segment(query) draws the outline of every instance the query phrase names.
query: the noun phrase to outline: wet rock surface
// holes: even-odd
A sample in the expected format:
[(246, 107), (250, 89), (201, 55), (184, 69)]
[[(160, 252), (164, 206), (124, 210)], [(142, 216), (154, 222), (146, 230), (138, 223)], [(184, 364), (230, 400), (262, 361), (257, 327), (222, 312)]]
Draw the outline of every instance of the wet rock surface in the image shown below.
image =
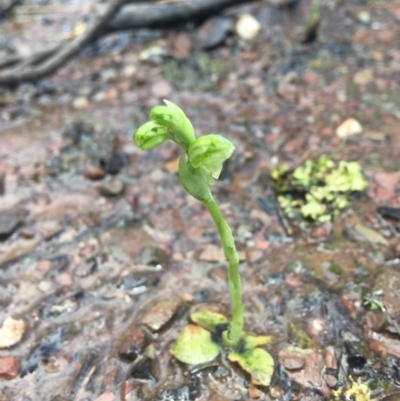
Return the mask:
[[(0, 398), (7, 400), (77, 401), (146, 400), (327, 400), (343, 386), (352, 387), (349, 375), (368, 384), (375, 399), (394, 400), (399, 382), (400, 272), (399, 257), (400, 163), (398, 77), (400, 58), (398, 46), (400, 2), (344, 2), (324, 6), (316, 41), (300, 44), (312, 2), (270, 1), (237, 6), (197, 26), (165, 31), (142, 30), (104, 37), (51, 77), (12, 89), (0, 88)], [(266, 346), (277, 364), (270, 388), (249, 386), (249, 377), (221, 357), (208, 365), (189, 369), (174, 359), (169, 351), (180, 330), (189, 322), (188, 311), (202, 306), (229, 315), (227, 267), (216, 230), (208, 213), (180, 187), (177, 174), (178, 150), (169, 142), (149, 152), (141, 152), (130, 140), (135, 129), (147, 120), (148, 109), (166, 96), (184, 108), (199, 134), (224, 133), (237, 149), (213, 190), (232, 229), (240, 251), (246, 331), (274, 336), (273, 344)], [(351, 206), (333, 222), (303, 227), (281, 215), (268, 178), (269, 171), (280, 161), (293, 169), (312, 154), (332, 153), (349, 133), (354, 134), (334, 159), (360, 162), (369, 184), (368, 190), (354, 196)], [(96, 6), (93, 1), (84, 1), (76, 9), (72, 1), (51, 2), (60, 12), (53, 13), (43, 2), (31, 0), (28, 8), (16, 8), (14, 16), (0, 23), (0, 37), (12, 51), (22, 52), (54, 44)], [(236, 29), (242, 15), (242, 23), (254, 27), (251, 36)], [(365, 300), (369, 296), (385, 309), (373, 309)], [(25, 27), (35, 35), (20, 36)]]

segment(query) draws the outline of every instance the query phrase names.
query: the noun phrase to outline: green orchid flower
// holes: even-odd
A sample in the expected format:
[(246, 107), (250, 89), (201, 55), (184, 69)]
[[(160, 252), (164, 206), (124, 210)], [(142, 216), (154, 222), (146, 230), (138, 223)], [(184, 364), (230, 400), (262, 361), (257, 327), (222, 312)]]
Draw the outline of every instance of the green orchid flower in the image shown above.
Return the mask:
[(150, 111), (150, 118), (157, 124), (167, 128), (173, 140), (185, 149), (189, 147), (191, 143), (195, 141), (195, 136), (194, 129), (190, 121), (186, 116), (182, 109), (173, 103), (167, 100), (164, 100), (167, 106), (154, 106)]
[(188, 156), (189, 162), (194, 168), (202, 170), (205, 174), (208, 184), (214, 184), (214, 179), (218, 179), (222, 170), (223, 162), (231, 156), (235, 148), (231, 142), (222, 136), (215, 134), (209, 134), (196, 139), (191, 145), (188, 150)]
[(170, 139), (166, 128), (157, 124), (152, 121), (150, 121), (141, 126), (134, 134), (133, 139), (135, 143), (140, 149), (145, 150), (152, 149), (156, 147), (163, 142)]

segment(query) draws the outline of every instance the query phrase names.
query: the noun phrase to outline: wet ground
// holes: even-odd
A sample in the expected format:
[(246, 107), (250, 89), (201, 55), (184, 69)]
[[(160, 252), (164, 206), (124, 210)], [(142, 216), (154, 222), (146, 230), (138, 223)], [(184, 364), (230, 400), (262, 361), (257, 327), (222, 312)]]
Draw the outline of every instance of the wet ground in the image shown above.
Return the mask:
[[(400, 96), (400, 1), (325, 1), (317, 41), (301, 43), (312, 4), (306, 0), (291, 8), (279, 9), (260, 2), (234, 8), (201, 26), (184, 26), (181, 30), (124, 32), (102, 38), (50, 78), (0, 92), (0, 401), (77, 400), (276, 400), (373, 399), (391, 401), (400, 399), (400, 265), (399, 216), (378, 207), (400, 208)], [(188, 369), (173, 359), (169, 350), (180, 329), (187, 323), (189, 310), (206, 307), (229, 314), (226, 266), (213, 222), (203, 207), (184, 192), (177, 177), (178, 149), (171, 143), (143, 153), (130, 141), (135, 128), (147, 121), (148, 107), (160, 103), (164, 97), (183, 107), (199, 134), (222, 133), (235, 144), (236, 150), (213, 191), (233, 231), (240, 252), (246, 331), (274, 336), (274, 342), (267, 347), (276, 362), (271, 387), (253, 387), (244, 373), (222, 358), (207, 366)], [(277, 209), (269, 173), (281, 161), (295, 168), (306, 157), (332, 152), (340, 142), (334, 131), (347, 118), (356, 118), (364, 128), (361, 134), (350, 138), (336, 159), (360, 161), (369, 186), (334, 223), (301, 229), (297, 223), (283, 220)], [(93, 4), (26, 2), (12, 17), (0, 24), (0, 53), (44, 47), (71, 32), (84, 13), (90, 11)], [(235, 31), (236, 18), (248, 12), (260, 22), (261, 30), (255, 38), (245, 41)], [(376, 292), (384, 311), (364, 304), (366, 295)]]

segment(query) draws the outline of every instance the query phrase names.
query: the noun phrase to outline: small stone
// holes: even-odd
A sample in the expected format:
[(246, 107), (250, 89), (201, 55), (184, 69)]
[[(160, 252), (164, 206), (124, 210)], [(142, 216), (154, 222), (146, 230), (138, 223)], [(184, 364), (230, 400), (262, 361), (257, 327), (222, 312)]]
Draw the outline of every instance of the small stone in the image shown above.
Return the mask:
[(253, 386), (248, 389), (250, 398), (255, 399), (257, 399), (261, 397), (262, 393), (257, 387), (253, 387)]
[(1, 358), (0, 359), (0, 378), (3, 379), (10, 380), (14, 379), (18, 376), (19, 372), (20, 366), (19, 360), (15, 357), (3, 357)]
[(196, 36), (196, 44), (199, 48), (204, 49), (210, 49), (215, 47), (221, 44), (225, 40), (229, 33), (232, 27), (232, 19), (224, 16), (220, 16), (216, 17), (209, 18), (197, 31)]
[(324, 377), (326, 383), (330, 388), (334, 388), (337, 384), (338, 381), (336, 377), (332, 375), (328, 374), (325, 374)]
[(67, 359), (63, 356), (59, 355), (51, 355), (46, 361), (43, 365), (44, 369), (47, 373), (56, 373), (60, 372), (65, 369), (68, 365), (69, 363)]
[(375, 281), (373, 290), (376, 291), (383, 291), (383, 292), (380, 298), (382, 302), (385, 307), (388, 314), (392, 319), (396, 319), (400, 317), (400, 304), (399, 300), (400, 296), (400, 272), (394, 269), (384, 269), (377, 276)]
[(126, 65), (123, 70), (123, 75), (126, 77), (131, 77), (136, 74), (137, 70), (137, 67), (134, 65)]
[(75, 98), (72, 104), (72, 105), (74, 109), (84, 109), (88, 107), (89, 103), (88, 99), (85, 97), (79, 97)]
[(141, 250), (140, 257), (140, 263), (144, 265), (151, 266), (155, 266), (160, 265), (165, 266), (165, 265), (167, 261), (167, 255), (164, 249), (160, 247), (153, 245), (147, 245)]
[(20, 342), (24, 335), (26, 330), (27, 325), (25, 321), (21, 319), (20, 320), (16, 320), (11, 317), (7, 317), (3, 323), (2, 327), (0, 329), (0, 348), (8, 348)]
[(114, 393), (112, 392), (105, 392), (95, 399), (94, 401), (114, 401), (116, 398)]
[(214, 267), (216, 268), (212, 268), (208, 273), (208, 277), (210, 277), (213, 281), (217, 281), (220, 280), (224, 282), (226, 282), (228, 278), (226, 269), (225, 269), (221, 267)]
[(157, 332), (160, 330), (170, 321), (177, 311), (181, 304), (181, 300), (177, 297), (176, 299), (159, 301), (153, 305), (149, 309), (141, 320), (141, 324), (145, 325), (153, 332)]
[(84, 177), (90, 180), (99, 180), (103, 179), (106, 175), (106, 173), (104, 169), (99, 166), (93, 165), (89, 165), (84, 171), (83, 173)]
[(159, 79), (152, 85), (151, 90), (152, 94), (160, 98), (168, 98), (172, 92), (172, 88), (169, 82), (165, 79)]
[(222, 248), (211, 244), (208, 244), (203, 250), (199, 256), (199, 260), (202, 261), (211, 262), (215, 262), (226, 261), (225, 256)]
[(107, 98), (107, 92), (103, 91), (99, 91), (98, 93), (97, 91), (93, 97), (93, 100), (95, 103), (99, 103), (103, 101)]
[(140, 328), (133, 328), (135, 329), (130, 329), (128, 335), (126, 335), (119, 349), (118, 354), (121, 359), (129, 362), (133, 362), (142, 352), (146, 345), (146, 337), (144, 331)]
[(272, 399), (281, 399), (282, 395), (282, 388), (279, 386), (271, 386), (269, 392)]
[(333, 226), (331, 221), (328, 221), (323, 224), (313, 227), (310, 234), (313, 239), (320, 239), (325, 238), (331, 234)]
[(192, 42), (189, 36), (185, 33), (179, 33), (174, 39), (172, 42), (172, 48), (173, 46), (172, 52), (173, 56), (178, 59), (188, 59), (190, 55), (191, 52)]
[(400, 179), (400, 172), (389, 173), (385, 172), (377, 172), (374, 178), (377, 184), (382, 187), (390, 191), (395, 191), (399, 183)]
[(104, 183), (98, 188), (100, 193), (100, 194), (106, 197), (111, 197), (121, 195), (124, 189), (124, 184), (121, 180), (117, 179), (113, 179)]
[(43, 239), (47, 240), (58, 234), (62, 229), (62, 227), (59, 221), (55, 220), (48, 220), (50, 221), (45, 221), (40, 223), (37, 227), (37, 231)]
[(280, 363), (288, 370), (296, 370), (301, 369), (305, 364), (305, 360), (308, 354), (303, 353), (301, 349), (291, 346), (287, 346), (279, 351), (278, 355)]
[(387, 245), (387, 240), (378, 232), (373, 229), (362, 224), (356, 224), (354, 227), (357, 233), (358, 233), (363, 237), (372, 243)]
[(262, 259), (264, 255), (265, 254), (261, 251), (256, 249), (248, 249), (246, 253), (247, 257), (247, 261), (250, 263), (254, 263)]
[(14, 232), (20, 223), (20, 219), (19, 218), (15, 213), (6, 211), (4, 212), (0, 212), (0, 241), (3, 241), (10, 237), (13, 232)]
[(108, 82), (115, 79), (117, 77), (117, 73), (116, 69), (112, 68), (106, 68), (108, 69), (104, 69), (101, 73), (101, 80), (104, 82)]
[(248, 14), (244, 14), (239, 17), (239, 18), (236, 25), (236, 31), (240, 38), (244, 39), (245, 40), (251, 40), (255, 38), (260, 30), (261, 27), (260, 24), (252, 15)]
[(372, 70), (368, 69), (364, 69), (359, 71), (354, 75), (353, 80), (354, 84), (359, 85), (366, 85), (373, 81), (374, 78)]
[(363, 129), (361, 125), (357, 120), (353, 118), (350, 118), (346, 120), (336, 129), (336, 134), (339, 138), (343, 139), (353, 135), (357, 135), (362, 133)]

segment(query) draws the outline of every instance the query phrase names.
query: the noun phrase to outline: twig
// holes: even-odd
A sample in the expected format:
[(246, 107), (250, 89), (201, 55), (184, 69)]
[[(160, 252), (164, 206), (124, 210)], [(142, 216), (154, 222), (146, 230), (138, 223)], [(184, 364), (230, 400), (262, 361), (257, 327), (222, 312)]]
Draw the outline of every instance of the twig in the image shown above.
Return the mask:
[(64, 46), (51, 57), (45, 58), (44, 62), (38, 65), (30, 66), (26, 68), (16, 68), (13, 70), (0, 74), (0, 84), (4, 84), (11, 85), (19, 83), (23, 81), (34, 81), (42, 78), (52, 73), (67, 62), (72, 57), (85, 47), (89, 43), (99, 36), (107, 25), (109, 20), (111, 20), (119, 10), (126, 0), (111, 0), (106, 9), (101, 13), (100, 13), (91, 26), (90, 25), (84, 33)]
[(126, 6), (118, 13), (122, 6), (127, 3), (138, 3), (140, 0), (111, 0), (107, 7), (94, 21), (83, 34), (71, 41), (35, 54), (26, 59), (16, 56), (11, 56), (0, 61), (0, 68), (12, 66), (15, 67), (0, 74), (0, 85), (16, 85), (22, 82), (38, 80), (53, 73), (64, 65), (88, 44), (98, 39), (101, 35), (117, 31), (142, 28), (164, 28), (192, 20), (203, 19), (228, 7), (247, 2), (252, 0), (188, 0), (165, 4), (132, 6), (131, 4)]

